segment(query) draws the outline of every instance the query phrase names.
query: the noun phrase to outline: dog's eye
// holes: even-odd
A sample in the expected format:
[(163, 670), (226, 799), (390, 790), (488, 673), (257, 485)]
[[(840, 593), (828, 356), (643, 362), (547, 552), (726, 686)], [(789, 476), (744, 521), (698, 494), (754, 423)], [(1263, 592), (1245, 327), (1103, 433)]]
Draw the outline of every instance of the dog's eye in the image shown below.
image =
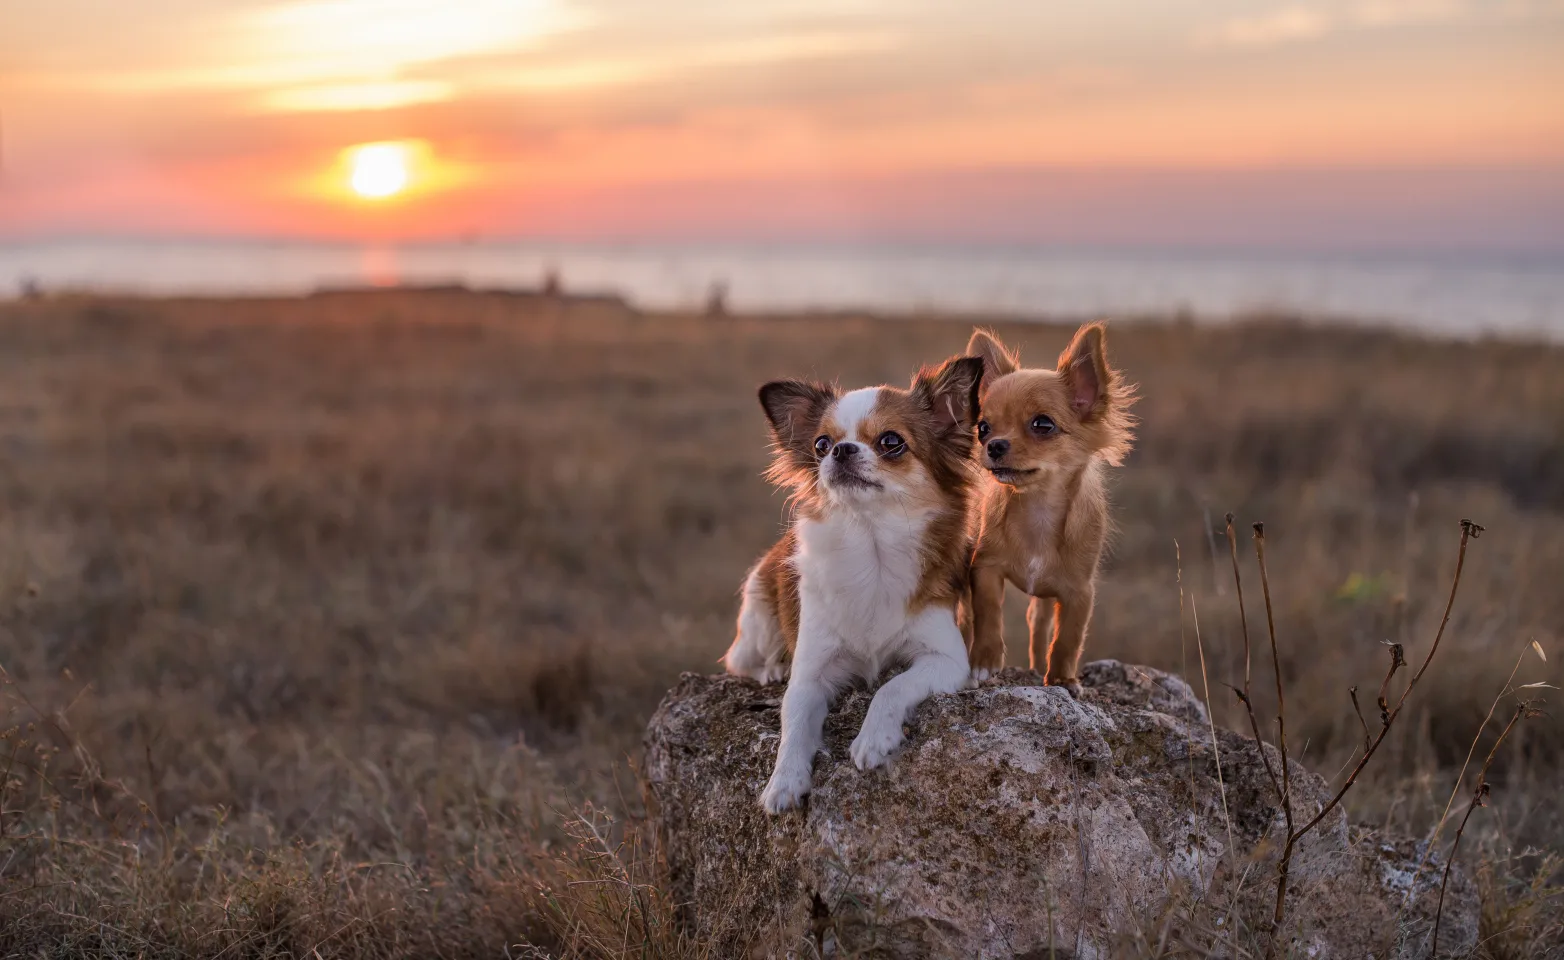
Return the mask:
[(1054, 433), (1057, 429), (1055, 422), (1049, 417), (1045, 415), (1039, 415), (1033, 419), (1030, 426), (1032, 430), (1041, 435), (1049, 435)]
[(882, 454), (888, 456), (896, 456), (903, 452), (905, 445), (904, 439), (894, 431), (886, 431), (877, 439), (877, 444)]
[(830, 451), (832, 444), (829, 436), (825, 435), (821, 435), (815, 440), (814, 447), (817, 456), (824, 457)]
[(980, 420), (977, 424), (977, 435), (980, 440), (986, 438), (990, 431), (990, 427), (986, 420)]

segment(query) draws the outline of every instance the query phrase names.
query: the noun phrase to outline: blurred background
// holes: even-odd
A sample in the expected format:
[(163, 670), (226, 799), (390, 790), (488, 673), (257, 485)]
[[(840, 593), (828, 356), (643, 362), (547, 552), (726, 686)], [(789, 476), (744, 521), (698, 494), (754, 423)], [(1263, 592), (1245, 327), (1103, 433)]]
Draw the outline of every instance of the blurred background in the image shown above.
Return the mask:
[[(1448, 600), (1462, 517), (1479, 522), (1440, 654), (1348, 805), (1365, 828), (1427, 839), (1517, 703), (1564, 671), (1564, 4), (1553, 0), (1138, 0), (1114, 5), (777, 0), (725, 5), (615, 0), (55, 0), (0, 9), (0, 764), (0, 955), (474, 956), (529, 944), (556, 956), (618, 956), (585, 942), (549, 898), (614, 861), (576, 859), (559, 824), (584, 806), (633, 826), (642, 812), (634, 772), (646, 720), (682, 670), (713, 671), (731, 636), (739, 580), (787, 521), (783, 496), (765, 485), (766, 437), (754, 387), (775, 376), (893, 384), (962, 349), (974, 324), (991, 325), (1033, 365), (1050, 365), (1080, 320), (1108, 318), (1111, 360), (1142, 388), (1140, 442), (1112, 482), (1116, 527), (1087, 652), (1198, 676), (1203, 656), (1218, 722), (1245, 724), (1225, 685), (1243, 676), (1242, 627), (1223, 525), (1235, 513), (1250, 632), (1264, 636), (1248, 525), (1264, 520), (1293, 752), (1323, 777), (1340, 776), (1362, 743), (1349, 689), (1376, 690), (1394, 641), (1420, 664)], [(1484, 957), (1557, 957), (1564, 725), (1550, 707), (1507, 739), (1462, 847), (1484, 896)], [(1009, 662), (1025, 664), (1024, 602), (1011, 592)], [(636, 956), (701, 956), (672, 933)], [(1268, 666), (1259, 658), (1256, 712), (1270, 715)]]
[(567, 282), (620, 290), (645, 307), (691, 306), (720, 281), (737, 308), (861, 307), (977, 310), (1006, 313), (1191, 311), (1221, 316), (1261, 308), (1400, 322), (1455, 335), (1490, 329), (1557, 336), (1564, 323), (1559, 262), (1564, 246), (1564, 6), (1555, 0), (1134, 0), (1110, 12), (1050, 4), (771, 0), (734, 6), (606, 0), (220, 0), (161, 0), (132, 6), (64, 0), (8, 8), (0, 41), (0, 291), (27, 284), (166, 293), (301, 292), (321, 283), (465, 282), (514, 287), (556, 268)]

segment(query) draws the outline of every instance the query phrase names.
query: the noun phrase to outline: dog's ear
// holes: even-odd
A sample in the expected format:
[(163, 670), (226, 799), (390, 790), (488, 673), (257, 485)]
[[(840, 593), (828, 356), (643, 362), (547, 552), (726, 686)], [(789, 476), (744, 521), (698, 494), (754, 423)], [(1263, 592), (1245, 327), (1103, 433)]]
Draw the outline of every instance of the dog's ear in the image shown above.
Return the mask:
[(800, 452), (812, 457), (812, 445), (826, 410), (837, 397), (834, 387), (814, 382), (798, 380), (781, 380), (766, 383), (759, 390), (758, 396), (770, 424), (773, 438), (779, 448), (792, 452)]
[(981, 358), (986, 378), (991, 382), (996, 378), (1015, 371), (1019, 368), (1019, 358), (1017, 353), (1006, 348), (990, 330), (976, 329), (967, 345), (966, 354)]
[(1107, 407), (1111, 373), (1107, 362), (1105, 325), (1099, 322), (1084, 325), (1077, 331), (1072, 341), (1059, 358), (1057, 372), (1069, 389), (1071, 407), (1082, 422), (1093, 420), (1103, 415)]
[(923, 369), (914, 380), (911, 391), (913, 397), (930, 412), (940, 433), (955, 431), (970, 432), (979, 417), (979, 388), (985, 374), (985, 362), (978, 356), (964, 356), (949, 359), (936, 370)]

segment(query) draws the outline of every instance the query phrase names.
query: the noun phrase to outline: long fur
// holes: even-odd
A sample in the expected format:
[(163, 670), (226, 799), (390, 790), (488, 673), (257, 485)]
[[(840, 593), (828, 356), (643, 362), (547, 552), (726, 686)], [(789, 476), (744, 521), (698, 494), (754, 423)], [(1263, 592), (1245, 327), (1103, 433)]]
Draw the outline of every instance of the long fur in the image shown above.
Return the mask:
[(1094, 602), (1097, 571), (1110, 527), (1104, 468), (1120, 464), (1134, 443), (1136, 389), (1108, 362), (1105, 325), (1093, 322), (1078, 330), (1052, 370), (1021, 368), (1019, 355), (987, 330), (974, 331), (968, 350), (984, 359), (986, 375), (978, 433), (982, 461), (992, 477), (981, 494), (981, 520), (970, 572), (973, 612), (971, 659), (974, 675), (982, 677), (1003, 667), (1002, 605), (1006, 582), (1032, 595), (1028, 613), (1031, 665), (1053, 682), (1078, 690), (1077, 671)]
[(758, 396), (770, 422), (774, 459), (767, 476), (792, 492), (795, 519), (789, 531), (746, 575), (736, 637), (724, 659), (728, 671), (768, 682), (788, 677), (776, 767), (761, 801), (773, 814), (797, 804), (810, 788), (810, 767), (828, 705), (853, 680), (873, 681), (884, 668), (901, 663), (908, 668), (878, 690), (851, 753), (864, 770), (880, 765), (902, 740), (901, 725), (910, 709), (931, 693), (953, 690), (969, 679), (966, 645), (956, 621), (964, 596), (976, 473), (972, 438), (983, 371), (982, 360), (965, 356), (919, 372), (908, 389), (877, 387), (844, 393), (820, 383), (779, 381), (763, 385)]

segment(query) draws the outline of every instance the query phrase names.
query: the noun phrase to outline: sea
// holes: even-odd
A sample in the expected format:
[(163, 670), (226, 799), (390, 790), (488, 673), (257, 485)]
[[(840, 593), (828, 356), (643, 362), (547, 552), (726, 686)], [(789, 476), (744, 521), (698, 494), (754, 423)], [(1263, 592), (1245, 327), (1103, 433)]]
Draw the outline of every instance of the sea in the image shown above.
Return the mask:
[(150, 295), (291, 295), (341, 287), (462, 284), (477, 289), (535, 289), (553, 274), (565, 292), (619, 295), (647, 309), (700, 309), (719, 287), (729, 310), (759, 312), (852, 310), (1072, 319), (1091, 317), (1122, 319), (1181, 316), (1212, 322), (1263, 315), (1399, 327), (1441, 337), (1472, 338), (1491, 336), (1564, 342), (1564, 255), (1294, 253), (1248, 250), (1099, 249), (921, 244), (475, 241), (408, 244), (234, 240), (74, 239), (0, 243), (0, 298), (36, 292), (85, 291)]

